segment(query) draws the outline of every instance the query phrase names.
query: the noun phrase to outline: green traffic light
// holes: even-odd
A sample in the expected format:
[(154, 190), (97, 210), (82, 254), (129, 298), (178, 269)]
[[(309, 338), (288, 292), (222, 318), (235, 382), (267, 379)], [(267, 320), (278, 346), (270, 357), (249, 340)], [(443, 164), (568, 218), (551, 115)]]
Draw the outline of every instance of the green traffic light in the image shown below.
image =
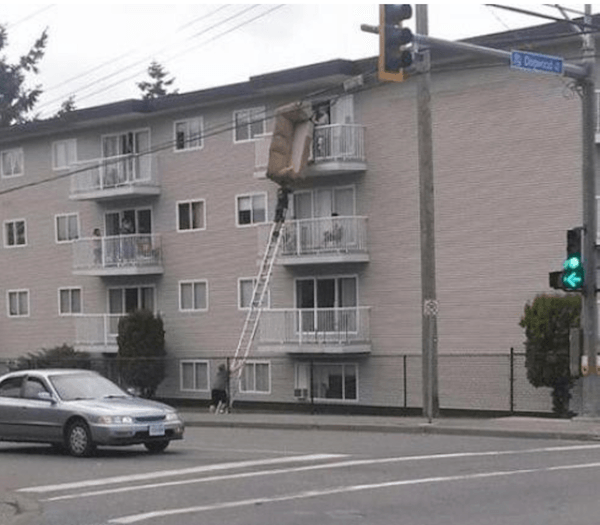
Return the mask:
[(566, 290), (575, 290), (579, 289), (583, 286), (584, 276), (581, 254), (575, 253), (568, 257), (563, 264), (564, 270), (562, 273), (562, 282)]
[(575, 255), (565, 260), (564, 264), (564, 268), (568, 270), (574, 270), (579, 268), (582, 266), (581, 259), (579, 255)]

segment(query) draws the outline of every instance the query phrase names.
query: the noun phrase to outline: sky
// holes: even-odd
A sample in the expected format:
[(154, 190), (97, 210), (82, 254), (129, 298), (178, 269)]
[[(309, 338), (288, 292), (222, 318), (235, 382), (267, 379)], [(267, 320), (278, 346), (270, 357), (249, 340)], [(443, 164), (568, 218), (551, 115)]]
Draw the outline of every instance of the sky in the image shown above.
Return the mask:
[[(77, 109), (138, 97), (142, 94), (135, 83), (148, 79), (147, 68), (154, 59), (175, 79), (173, 86), (181, 93), (246, 81), (252, 76), (334, 59), (359, 59), (378, 55), (378, 36), (360, 30), (361, 24), (378, 25), (378, 4), (215, 4), (193, 3), (155, 4), (3, 4), (0, 10), (0, 21), (8, 30), (8, 43), (1, 52), (11, 62), (26, 53), (44, 29), (48, 28), (49, 39), (39, 73), (28, 77), (27, 86), (41, 85), (43, 92), (36, 109), (41, 118), (53, 116), (68, 97), (73, 96)], [(482, 4), (448, 3), (428, 4), (429, 34), (434, 37), (452, 40), (515, 29), (549, 21)], [(556, 9), (540, 4), (509, 4), (547, 15), (561, 16)], [(573, 9), (583, 10), (583, 5), (563, 4)]]

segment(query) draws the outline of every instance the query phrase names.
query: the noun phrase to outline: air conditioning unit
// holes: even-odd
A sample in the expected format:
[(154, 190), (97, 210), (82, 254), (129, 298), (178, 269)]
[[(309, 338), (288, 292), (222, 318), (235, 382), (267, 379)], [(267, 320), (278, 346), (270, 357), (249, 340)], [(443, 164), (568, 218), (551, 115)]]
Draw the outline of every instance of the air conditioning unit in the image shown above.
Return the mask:
[(304, 399), (308, 398), (308, 389), (306, 388), (296, 388), (298, 389), (294, 389), (294, 397), (298, 399)]

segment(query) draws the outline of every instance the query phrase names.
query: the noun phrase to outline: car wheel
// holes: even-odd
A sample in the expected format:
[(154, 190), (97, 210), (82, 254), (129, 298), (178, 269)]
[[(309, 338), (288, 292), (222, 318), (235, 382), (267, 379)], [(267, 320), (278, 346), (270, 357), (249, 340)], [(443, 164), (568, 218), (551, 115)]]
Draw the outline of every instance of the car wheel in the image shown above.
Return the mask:
[(149, 452), (154, 454), (163, 452), (168, 446), (169, 444), (169, 440), (165, 440), (161, 441), (151, 441), (144, 443), (144, 445)]
[(95, 447), (92, 441), (91, 434), (87, 425), (83, 420), (76, 420), (68, 426), (65, 437), (65, 445), (68, 451), (72, 456), (79, 457), (87, 457), (94, 451)]

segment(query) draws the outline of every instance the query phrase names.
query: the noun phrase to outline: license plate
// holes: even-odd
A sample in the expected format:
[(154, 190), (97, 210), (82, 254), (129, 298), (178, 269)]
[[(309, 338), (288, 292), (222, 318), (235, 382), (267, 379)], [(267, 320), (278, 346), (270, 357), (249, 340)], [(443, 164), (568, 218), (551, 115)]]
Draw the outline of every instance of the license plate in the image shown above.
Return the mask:
[(149, 425), (149, 435), (152, 436), (164, 436), (165, 434), (165, 429), (164, 424), (151, 424), (153, 425)]

